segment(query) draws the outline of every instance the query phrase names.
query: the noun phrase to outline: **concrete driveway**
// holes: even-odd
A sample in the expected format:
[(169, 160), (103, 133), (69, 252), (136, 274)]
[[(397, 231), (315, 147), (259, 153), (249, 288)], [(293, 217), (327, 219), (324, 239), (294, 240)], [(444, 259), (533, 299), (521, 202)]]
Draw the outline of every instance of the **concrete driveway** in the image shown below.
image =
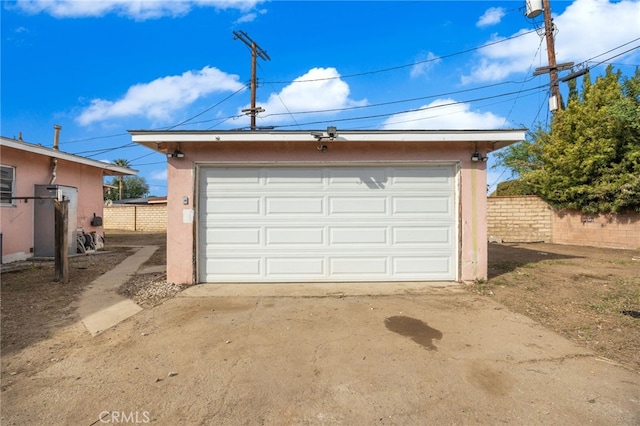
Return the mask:
[(274, 285), (194, 286), (156, 308), (142, 311), (92, 338), (89, 332), (65, 358), (52, 361), (50, 366), (24, 383), (16, 383), (3, 396), (3, 424), (59, 424), (152, 423), (164, 425), (302, 425), (553, 424), (640, 425), (640, 375), (600, 358), (488, 299), (467, 292), (456, 286), (426, 286), (418, 284), (346, 284), (342, 285)]

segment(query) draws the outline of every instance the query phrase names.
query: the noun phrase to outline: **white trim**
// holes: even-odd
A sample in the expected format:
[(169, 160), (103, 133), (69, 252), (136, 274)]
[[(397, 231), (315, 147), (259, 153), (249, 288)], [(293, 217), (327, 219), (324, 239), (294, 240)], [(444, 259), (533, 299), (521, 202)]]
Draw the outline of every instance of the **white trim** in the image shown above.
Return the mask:
[[(337, 143), (344, 142), (490, 142), (501, 142), (514, 143), (524, 140), (526, 132), (523, 128), (514, 130), (474, 130), (430, 131), (426, 130), (406, 131), (338, 131), (337, 136), (332, 141)], [(312, 135), (312, 131), (278, 132), (268, 132), (208, 131), (204, 132), (186, 131), (140, 131), (130, 131), (133, 142), (144, 144), (204, 142), (208, 143), (229, 142), (318, 142), (317, 136)], [(324, 141), (328, 140), (325, 136)]]
[(91, 166), (103, 170), (108, 175), (132, 175), (134, 176), (138, 174), (137, 170), (119, 166), (112, 164), (90, 159), (83, 157), (44, 147), (2, 137), (0, 140), (0, 146), (11, 148), (48, 157), (60, 159), (71, 162)]
[(195, 167), (270, 167), (339, 167), (352, 166), (356, 167), (379, 166), (418, 166), (426, 164), (431, 165), (455, 165), (459, 168), (460, 160), (375, 160), (333, 161), (329, 162), (323, 161), (306, 161), (302, 160), (284, 161), (270, 161), (266, 160), (246, 161), (213, 161), (194, 161)]

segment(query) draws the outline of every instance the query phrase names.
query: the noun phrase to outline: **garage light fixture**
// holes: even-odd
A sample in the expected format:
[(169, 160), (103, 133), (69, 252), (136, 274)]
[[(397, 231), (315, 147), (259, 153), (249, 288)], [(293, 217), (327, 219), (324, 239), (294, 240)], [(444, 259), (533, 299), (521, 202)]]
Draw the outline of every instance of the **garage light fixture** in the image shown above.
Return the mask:
[(315, 137), (318, 141), (322, 141), (320, 140), (325, 139), (333, 140), (337, 137), (338, 133), (337, 132), (337, 128), (334, 126), (328, 126), (326, 131), (326, 135), (325, 136), (325, 132), (314, 131), (310, 132), (311, 135)]
[(167, 158), (184, 158), (184, 153), (177, 149), (172, 152), (167, 153)]
[(481, 161), (482, 162), (486, 162), (488, 159), (488, 157), (482, 155), (480, 152), (476, 151), (472, 154), (471, 159), (472, 162), (477, 162)]

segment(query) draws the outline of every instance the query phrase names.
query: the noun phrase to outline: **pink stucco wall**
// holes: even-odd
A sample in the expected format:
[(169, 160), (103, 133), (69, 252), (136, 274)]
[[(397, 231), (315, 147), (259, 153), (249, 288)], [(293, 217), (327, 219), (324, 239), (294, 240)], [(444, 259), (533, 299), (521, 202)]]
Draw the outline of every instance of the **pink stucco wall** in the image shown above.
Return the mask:
[[(102, 235), (102, 227), (93, 227), (90, 223), (94, 215), (103, 216), (102, 170), (97, 168), (59, 159), (57, 167), (55, 184), (78, 188), (77, 226), (84, 228), (85, 232), (95, 231)], [(3, 235), (3, 263), (25, 259), (32, 256), (32, 251), (34, 239), (33, 229), (34, 219), (34, 200), (16, 200), (15, 206), (4, 206), (0, 208), (0, 231)], [(2, 146), (1, 161), (2, 165), (15, 167), (16, 196), (34, 196), (34, 185), (46, 185), (51, 183), (52, 175), (52, 166), (50, 157), (31, 153)]]
[(594, 214), (583, 214), (577, 211), (558, 211), (553, 213), (552, 220), (552, 242), (558, 244), (587, 245), (591, 246), (624, 249), (640, 249), (640, 214), (633, 212), (618, 215)]
[[(438, 162), (457, 163), (460, 169), (458, 177), (459, 207), (459, 238), (461, 242), (459, 257), (459, 280), (468, 281), (487, 278), (486, 217), (486, 162), (471, 162), (470, 157), (477, 147), (472, 143), (372, 142), (358, 142), (330, 141), (325, 143), (329, 150), (324, 153), (317, 151), (315, 143), (303, 142), (233, 143), (215, 142), (182, 146), (180, 150), (186, 154), (184, 158), (171, 158), (168, 163), (167, 280), (174, 283), (193, 284), (197, 282), (196, 264), (197, 208), (197, 167), (224, 163), (250, 165), (255, 164), (285, 164), (290, 163), (316, 165), (371, 163), (412, 162)], [(479, 150), (486, 152), (485, 146), (478, 146)], [(188, 197), (188, 204), (183, 204), (184, 197)]]

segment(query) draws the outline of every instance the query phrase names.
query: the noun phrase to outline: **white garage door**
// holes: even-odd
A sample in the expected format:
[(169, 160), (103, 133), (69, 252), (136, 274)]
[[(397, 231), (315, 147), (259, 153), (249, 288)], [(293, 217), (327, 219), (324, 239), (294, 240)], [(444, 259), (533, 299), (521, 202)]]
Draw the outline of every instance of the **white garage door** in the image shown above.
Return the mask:
[(430, 165), (426, 166), (398, 167), (205, 167), (200, 169), (198, 230), (198, 266), (200, 282), (288, 282), (369, 281), (455, 280), (457, 259), (455, 165)]

